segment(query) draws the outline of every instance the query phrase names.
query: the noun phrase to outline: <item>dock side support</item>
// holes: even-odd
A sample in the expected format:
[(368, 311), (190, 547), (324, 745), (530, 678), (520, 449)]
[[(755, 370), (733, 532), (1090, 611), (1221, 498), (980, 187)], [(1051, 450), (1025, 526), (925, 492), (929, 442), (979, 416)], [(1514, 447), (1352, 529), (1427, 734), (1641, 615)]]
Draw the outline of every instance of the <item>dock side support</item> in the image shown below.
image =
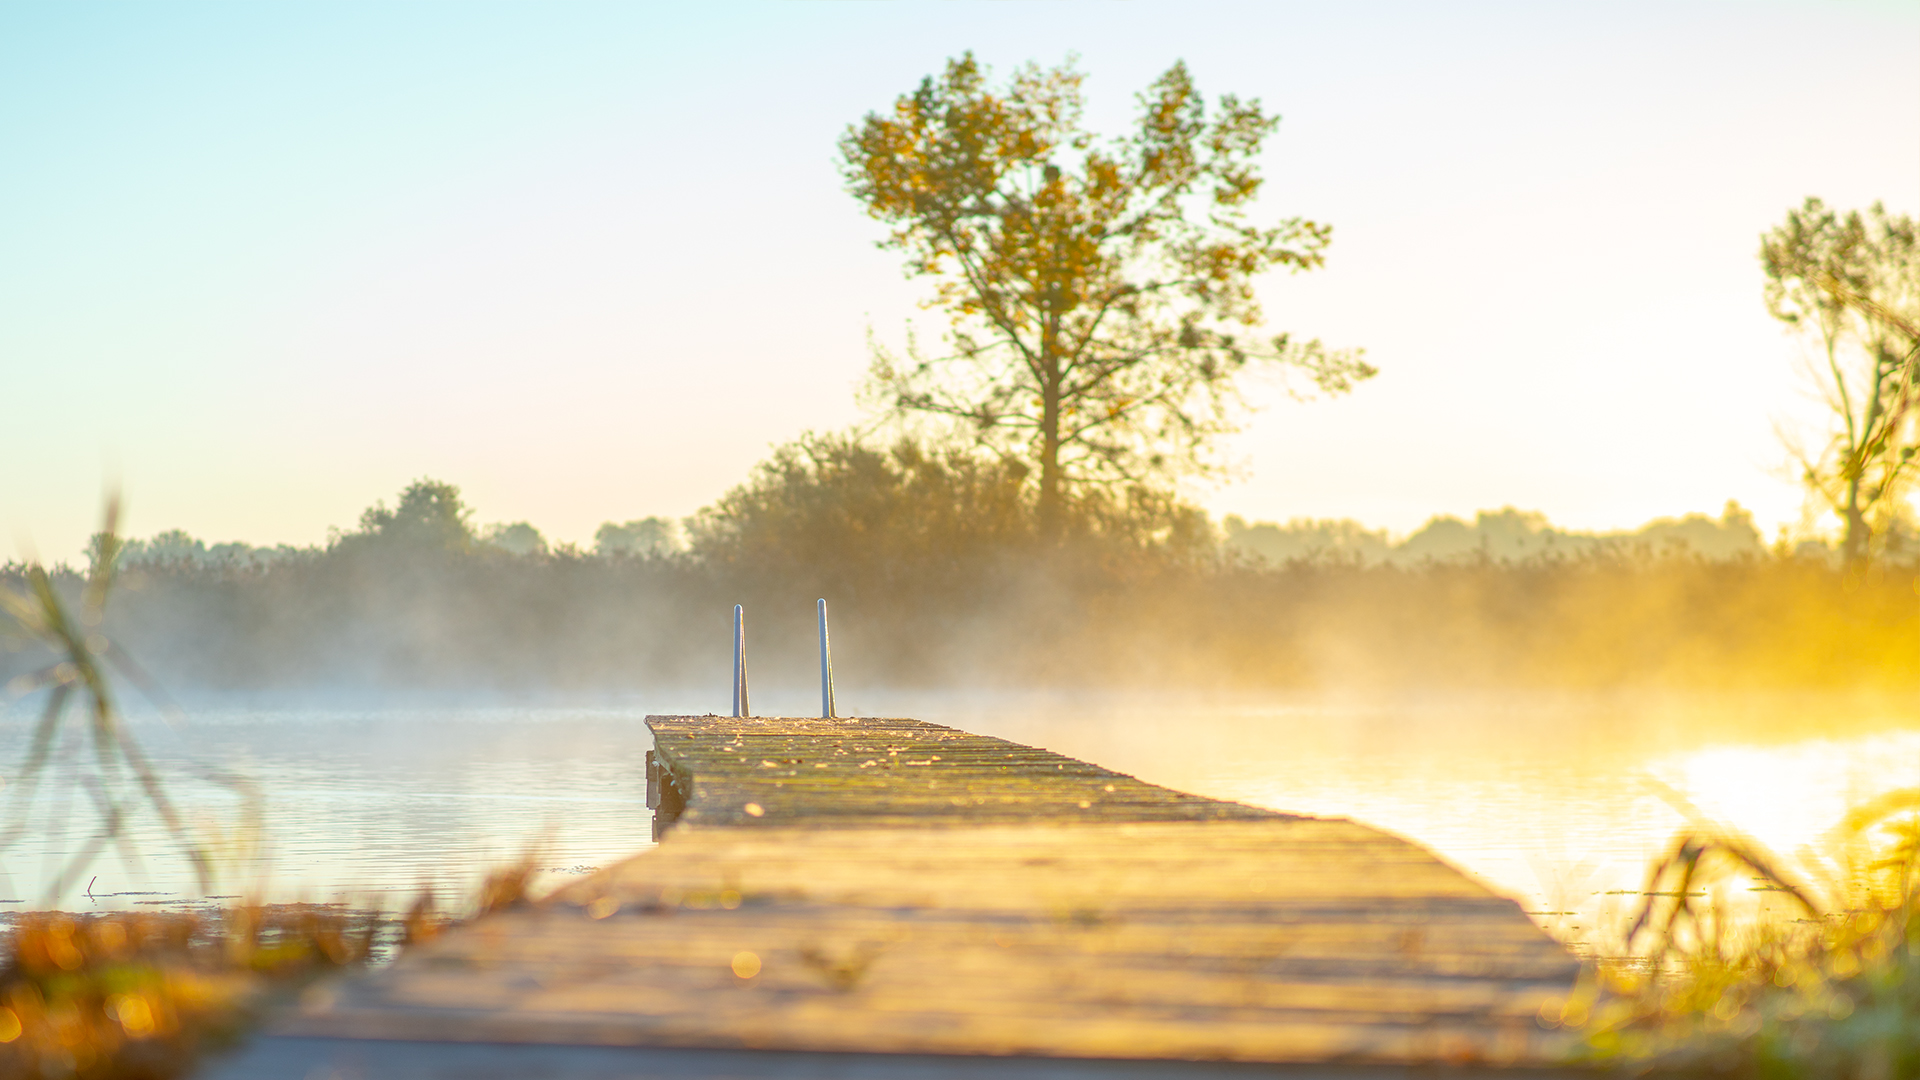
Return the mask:
[(668, 762), (652, 749), (646, 752), (647, 792), (646, 805), (653, 810), (651, 826), (651, 838), (656, 844), (683, 812), (692, 785), (690, 779), (676, 773)]
[(835, 705), (829, 639), (827, 601), (822, 597), (817, 604), (821, 677), (822, 711), (822, 718), (835, 718)]
[(750, 717), (745, 654), (745, 641), (743, 607), (737, 604), (734, 609), (734, 654), (733, 717)]

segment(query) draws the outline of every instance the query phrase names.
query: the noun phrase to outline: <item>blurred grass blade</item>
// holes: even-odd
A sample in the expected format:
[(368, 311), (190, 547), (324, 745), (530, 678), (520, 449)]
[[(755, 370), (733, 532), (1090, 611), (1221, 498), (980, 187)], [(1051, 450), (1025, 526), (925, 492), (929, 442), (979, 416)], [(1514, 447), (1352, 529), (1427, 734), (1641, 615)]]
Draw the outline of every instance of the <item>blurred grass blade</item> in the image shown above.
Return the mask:
[[(54, 898), (71, 885), (109, 844), (119, 847), (125, 857), (138, 861), (137, 848), (128, 830), (135, 811), (143, 804), (151, 808), (188, 857), (203, 892), (212, 887), (212, 867), (205, 850), (178, 813), (159, 774), (133, 736), (115, 702), (106, 662), (111, 658), (114, 669), (144, 691), (157, 689), (144, 670), (105, 636), (103, 626), (123, 543), (118, 533), (120, 503), (116, 495), (107, 501), (102, 528), (91, 540), (92, 563), (82, 588), (77, 618), (42, 563), (26, 566), (26, 593), (0, 587), (0, 610), (56, 658), (21, 684), (27, 690), (48, 687), (48, 699), (7, 801), (11, 820), (0, 838), (0, 852), (15, 843), (32, 824), (35, 799), (76, 693), (86, 703), (84, 725), (91, 742), (93, 775), (75, 777), (93, 800), (100, 822), (95, 836), (72, 857), (56, 877), (51, 891)], [(120, 787), (130, 779), (135, 790), (123, 793)], [(64, 824), (64, 815), (55, 807), (54, 818)]]

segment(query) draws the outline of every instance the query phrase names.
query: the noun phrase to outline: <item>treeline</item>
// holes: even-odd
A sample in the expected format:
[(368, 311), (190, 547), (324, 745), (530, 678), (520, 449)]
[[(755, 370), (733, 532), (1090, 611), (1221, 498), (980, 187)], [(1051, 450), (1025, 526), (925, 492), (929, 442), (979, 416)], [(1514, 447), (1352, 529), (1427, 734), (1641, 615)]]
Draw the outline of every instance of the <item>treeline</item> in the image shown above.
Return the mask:
[[(128, 550), (105, 631), (168, 686), (213, 689), (613, 691), (726, 682), (731, 605), (747, 606), (754, 678), (803, 686), (814, 672), (813, 599), (832, 603), (837, 671), (850, 686), (1174, 686), (1318, 688), (1709, 686), (1905, 688), (1920, 684), (1920, 609), (1911, 568), (1845, 573), (1827, 559), (1759, 549), (1712, 559), (1683, 546), (1592, 545), (1499, 559), (1490, 550), (1413, 562), (1345, 557), (1253, 558), (1227, 544), (1202, 513), (1154, 491), (1091, 490), (1072, 501), (1066, 530), (1043, 536), (1020, 464), (904, 444), (881, 450), (842, 438), (811, 438), (779, 451), (745, 483), (688, 522), (684, 543), (652, 542), (590, 552), (534, 546), (516, 553), (475, 527), (455, 487), (424, 480), (321, 548), (279, 551), (272, 559), (153, 558), (153, 546)], [(1732, 511), (1714, 527), (1737, 531), (1742, 520)], [(16, 652), (8, 662), (22, 670), (35, 658)]]
[[(1703, 514), (1656, 520), (1636, 530), (1600, 533), (1568, 531), (1552, 527), (1541, 513), (1507, 509), (1480, 512), (1472, 523), (1447, 515), (1436, 516), (1408, 537), (1397, 541), (1385, 530), (1372, 530), (1352, 520), (1295, 519), (1284, 524), (1247, 522), (1231, 514), (1223, 520), (1223, 539), (1230, 549), (1276, 563), (1304, 560), (1414, 566), (1432, 562), (1494, 560), (1517, 561), (1602, 555), (1633, 558), (1678, 556), (1718, 560), (1756, 557), (1768, 550), (1749, 512), (1730, 501), (1718, 520)], [(1834, 553), (1818, 541), (1808, 541), (1793, 550), (1802, 558), (1830, 558)]]

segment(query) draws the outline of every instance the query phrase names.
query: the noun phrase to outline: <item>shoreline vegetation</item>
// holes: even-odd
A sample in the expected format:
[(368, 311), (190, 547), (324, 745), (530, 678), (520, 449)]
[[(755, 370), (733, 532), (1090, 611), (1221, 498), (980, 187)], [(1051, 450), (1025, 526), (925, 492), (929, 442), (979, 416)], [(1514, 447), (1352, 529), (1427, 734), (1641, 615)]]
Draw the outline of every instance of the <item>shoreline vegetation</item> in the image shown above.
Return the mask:
[[(628, 691), (726, 667), (729, 644), (719, 613), (747, 606), (758, 674), (803, 680), (811, 667), (813, 600), (829, 598), (845, 677), (876, 686), (1324, 689), (1687, 689), (1904, 691), (1920, 685), (1920, 571), (1898, 560), (1848, 569), (1823, 546), (1766, 546), (1738, 506), (1605, 537), (1564, 532), (1517, 510), (1484, 514), (1473, 524), (1441, 518), (1399, 544), (1349, 523), (1223, 524), (1161, 491), (1092, 489), (1071, 502), (1063, 536), (1041, 536), (1021, 467), (905, 442), (879, 449), (844, 437), (813, 437), (779, 450), (739, 487), (680, 527), (658, 518), (604, 526), (595, 551), (549, 547), (530, 524), (478, 528), (455, 486), (423, 479), (320, 547), (273, 551), (201, 544), (177, 532), (125, 543), (105, 632), (163, 685), (179, 691), (359, 690)], [(29, 648), (0, 656), (0, 681), (44, 664), (49, 654)], [(86, 573), (62, 567), (49, 573), (55, 590), (78, 596)], [(27, 567), (0, 567), (0, 585), (23, 586)]]

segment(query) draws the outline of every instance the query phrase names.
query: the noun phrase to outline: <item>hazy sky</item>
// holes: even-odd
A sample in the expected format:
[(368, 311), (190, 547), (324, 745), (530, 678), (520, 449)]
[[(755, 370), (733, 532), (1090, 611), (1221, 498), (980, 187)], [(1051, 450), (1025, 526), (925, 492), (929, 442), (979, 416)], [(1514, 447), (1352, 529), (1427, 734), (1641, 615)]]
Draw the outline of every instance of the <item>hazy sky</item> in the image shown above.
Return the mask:
[(1098, 129), (1118, 131), (1138, 90), (1175, 59), (1186, 59), (1204, 91), (1256, 96), (1285, 119), (1270, 151), (1264, 213), (1333, 223), (1329, 268), (1266, 289), (1272, 327), (1366, 349), (1383, 374), (1345, 400), (1272, 404), (1229, 448), (1245, 478), (1195, 492), (1210, 509), (1261, 518), (1348, 516), (1404, 532), (1433, 514), (1518, 504), (1572, 527), (1625, 526), (1740, 499), (1772, 524), (1798, 515), (1774, 426), (1810, 414), (1794, 375), (1796, 348), (1763, 313), (1756, 238), (1804, 196), (1920, 212), (1920, 3), (785, 4), (55, 4), (0, 5), (0, 552), (72, 557), (94, 524), (105, 483), (122, 483), (137, 535), (177, 526), (210, 540), (311, 543), (423, 474), (460, 483), (483, 521), (530, 520), (554, 539), (584, 541), (602, 520), (691, 513), (740, 480), (773, 443), (854, 422), (867, 328), (897, 342), (922, 293), (840, 185), (833, 146), (842, 130), (969, 47), (998, 70), (1080, 55)]

